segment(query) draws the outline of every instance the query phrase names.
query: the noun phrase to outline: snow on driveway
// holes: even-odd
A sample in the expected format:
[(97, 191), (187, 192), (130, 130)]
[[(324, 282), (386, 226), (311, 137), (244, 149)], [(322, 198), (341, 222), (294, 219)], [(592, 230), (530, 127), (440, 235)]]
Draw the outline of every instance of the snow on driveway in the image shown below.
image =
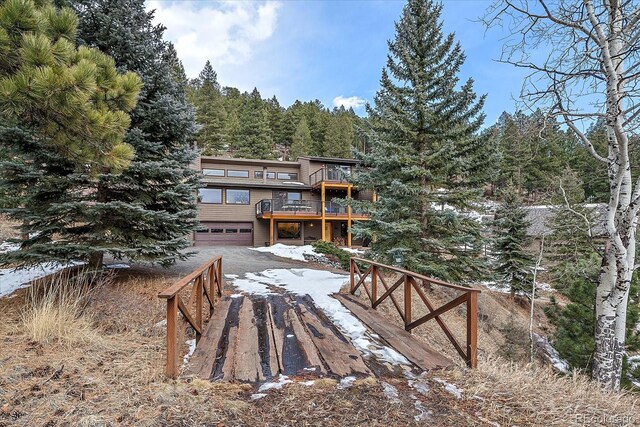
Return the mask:
[(345, 283), (349, 280), (348, 276), (327, 271), (310, 269), (292, 269), (271, 269), (258, 273), (248, 273), (242, 278), (235, 279), (230, 282), (244, 293), (263, 296), (276, 293), (278, 287), (292, 294), (303, 296), (308, 294), (313, 300), (315, 305), (322, 310), (343, 333), (350, 338), (355, 348), (365, 355), (371, 354), (380, 360), (395, 365), (403, 365), (410, 366), (411, 364), (405, 357), (392, 348), (382, 344), (374, 338), (365, 326), (344, 306), (330, 295), (338, 292)]
[(248, 248), (251, 250), (264, 253), (270, 253), (276, 256), (287, 258), (295, 260), (307, 262), (304, 256), (305, 254), (314, 255), (318, 256), (319, 254), (315, 252), (312, 245), (297, 246), (287, 245), (281, 244), (279, 243), (274, 245), (266, 247)]

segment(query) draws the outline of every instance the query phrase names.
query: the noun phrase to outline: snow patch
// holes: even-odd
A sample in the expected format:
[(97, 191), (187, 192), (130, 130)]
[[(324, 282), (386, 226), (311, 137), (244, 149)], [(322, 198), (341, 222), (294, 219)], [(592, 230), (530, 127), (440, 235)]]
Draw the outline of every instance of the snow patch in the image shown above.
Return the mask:
[(248, 249), (264, 253), (270, 253), (276, 256), (300, 261), (307, 262), (304, 256), (306, 254), (318, 256), (321, 255), (314, 251), (313, 246), (309, 245), (299, 246), (286, 245), (278, 243), (272, 246), (265, 247), (251, 248)]
[(352, 248), (346, 247), (341, 247), (339, 248), (347, 252), (359, 255), (365, 254), (363, 253), (367, 252), (363, 249)]
[(57, 272), (69, 267), (81, 265), (84, 263), (73, 262), (65, 264), (55, 263), (44, 263), (37, 266), (21, 269), (15, 269), (11, 268), (5, 269), (0, 269), (0, 298), (7, 296), (19, 289), (29, 286), (30, 282), (37, 279)]
[(401, 403), (401, 402), (399, 398), (398, 390), (392, 385), (386, 382), (381, 382), (385, 396), (393, 403)]
[(408, 385), (413, 388), (418, 392), (423, 395), (427, 395), (430, 389), (427, 383), (421, 381), (413, 380), (408, 380)]
[(567, 361), (561, 358), (558, 352), (551, 344), (546, 337), (534, 333), (533, 335), (535, 340), (538, 347), (542, 349), (545, 357), (548, 362), (557, 370), (562, 373), (567, 374), (571, 371), (570, 366)]
[(264, 383), (259, 387), (258, 392), (262, 392), (267, 391), (273, 389), (280, 389), (286, 384), (294, 382), (290, 380), (289, 381), (288, 376), (287, 376), (280, 374), (277, 380), (278, 381)]
[(189, 349), (187, 353), (183, 358), (183, 364), (184, 364), (188, 363), (189, 359), (193, 354), (196, 348), (196, 341), (195, 339), (191, 339), (184, 342), (189, 346)]
[(235, 274), (225, 274), (224, 276), (229, 279), (237, 279), (239, 276)]
[(336, 387), (340, 390), (344, 389), (349, 388), (353, 385), (356, 379), (356, 377), (352, 376), (349, 376), (342, 378), (340, 382), (338, 383)]
[(637, 379), (630, 374), (640, 367), (640, 355), (635, 355), (637, 356), (630, 356), (628, 357), (629, 369), (628, 377), (634, 387), (640, 389), (640, 380)]
[(258, 400), (262, 398), (267, 396), (267, 394), (265, 393), (255, 393), (250, 396), (250, 399), (253, 401)]
[(432, 411), (431, 411), (424, 406), (421, 401), (416, 399), (414, 402), (414, 406), (415, 408), (418, 412), (418, 414), (414, 416), (415, 421), (418, 422), (427, 420), (431, 419), (432, 413)]
[(301, 385), (306, 386), (313, 386), (315, 384), (315, 380), (311, 380), (307, 381), (304, 381), (300, 383)]
[(20, 244), (18, 243), (4, 242), (0, 244), (0, 254), (16, 251), (20, 249)]
[(445, 390), (453, 395), (458, 399), (461, 399), (463, 390), (448, 382), (439, 378), (434, 378), (434, 382), (435, 381), (443, 385), (444, 385)]

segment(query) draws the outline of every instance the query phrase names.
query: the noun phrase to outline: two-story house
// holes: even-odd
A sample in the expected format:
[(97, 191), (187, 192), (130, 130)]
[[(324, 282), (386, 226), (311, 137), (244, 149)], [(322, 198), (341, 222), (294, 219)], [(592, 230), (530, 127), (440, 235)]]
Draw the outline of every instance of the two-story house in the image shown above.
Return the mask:
[(347, 181), (358, 161), (350, 159), (303, 157), (293, 162), (201, 156), (196, 166), (203, 172), (203, 185), (198, 194), (199, 217), (202, 229), (194, 233), (193, 240), (196, 246), (236, 245), (253, 246), (264, 246), (279, 243), (299, 245), (321, 239), (346, 246), (365, 244), (352, 238), (350, 230), (353, 221), (368, 220), (367, 216), (344, 204), (336, 203), (333, 199), (345, 199), (372, 200), (372, 192), (360, 191)]

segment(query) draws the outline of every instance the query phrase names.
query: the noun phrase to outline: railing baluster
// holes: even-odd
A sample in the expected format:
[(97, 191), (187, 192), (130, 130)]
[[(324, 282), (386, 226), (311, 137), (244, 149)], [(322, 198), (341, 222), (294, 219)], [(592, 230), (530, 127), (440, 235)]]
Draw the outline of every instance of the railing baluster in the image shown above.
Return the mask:
[[(201, 332), (202, 328), (203, 320), (202, 322), (203, 300), (203, 289), (205, 285), (204, 282), (204, 274), (203, 274), (197, 278), (196, 293), (196, 323)], [(198, 343), (201, 337), (201, 333), (196, 332), (196, 344)]]
[(371, 273), (372, 289), (371, 296), (372, 306), (374, 305), (377, 299), (377, 284), (378, 272), (378, 268), (377, 266), (373, 266)]
[(167, 333), (166, 346), (167, 344), (166, 353), (166, 375), (169, 377), (176, 377), (178, 374), (177, 358), (178, 360), (177, 333), (177, 321), (178, 303), (177, 299), (179, 296), (175, 295), (167, 300), (167, 322), (166, 329)]
[(350, 261), (350, 291), (353, 295), (354, 291), (354, 288), (355, 284), (354, 280), (355, 268), (355, 262), (353, 258), (351, 258)]

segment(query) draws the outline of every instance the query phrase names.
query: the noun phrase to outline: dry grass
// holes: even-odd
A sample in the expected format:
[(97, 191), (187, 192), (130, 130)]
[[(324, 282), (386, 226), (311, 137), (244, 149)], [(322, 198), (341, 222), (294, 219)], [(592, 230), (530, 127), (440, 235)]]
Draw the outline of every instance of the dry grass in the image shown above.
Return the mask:
[(35, 283), (28, 291), (28, 302), (20, 320), (21, 329), (29, 339), (44, 344), (49, 344), (53, 342), (69, 347), (82, 343), (96, 344), (100, 340), (100, 335), (89, 313), (85, 313), (85, 309), (93, 296), (97, 293), (100, 288), (108, 285), (111, 280), (111, 276), (93, 274), (86, 271), (58, 274), (53, 276), (51, 281)]

